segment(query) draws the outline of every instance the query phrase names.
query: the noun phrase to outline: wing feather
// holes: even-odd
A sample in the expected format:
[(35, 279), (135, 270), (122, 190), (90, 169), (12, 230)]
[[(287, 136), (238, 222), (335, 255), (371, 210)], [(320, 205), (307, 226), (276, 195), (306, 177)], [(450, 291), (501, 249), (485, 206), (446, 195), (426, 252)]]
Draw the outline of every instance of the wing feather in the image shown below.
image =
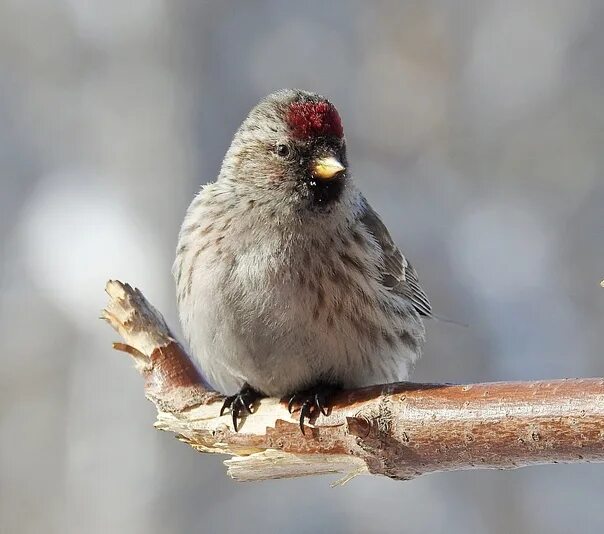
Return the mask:
[(420, 284), (416, 270), (407, 260), (394, 243), (386, 227), (376, 212), (366, 202), (364, 211), (359, 220), (372, 235), (382, 250), (383, 265), (381, 271), (381, 281), (383, 285), (395, 293), (408, 299), (420, 315), (432, 317), (432, 309), (428, 298)]

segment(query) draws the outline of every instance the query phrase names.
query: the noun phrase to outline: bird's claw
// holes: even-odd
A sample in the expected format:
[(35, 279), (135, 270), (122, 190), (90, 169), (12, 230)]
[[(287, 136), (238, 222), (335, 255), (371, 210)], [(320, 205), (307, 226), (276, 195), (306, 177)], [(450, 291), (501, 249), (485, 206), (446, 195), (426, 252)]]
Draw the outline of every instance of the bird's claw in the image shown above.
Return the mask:
[(293, 394), (288, 401), (288, 410), (291, 415), (295, 410), (298, 405), (300, 410), (299, 424), (302, 434), (305, 434), (304, 424), (306, 420), (310, 421), (314, 416), (320, 413), (327, 417), (328, 409), (327, 405), (329, 396), (335, 388), (333, 387), (320, 386), (303, 392)]
[(245, 416), (252, 414), (252, 408), (254, 403), (263, 396), (263, 395), (258, 392), (246, 384), (245, 384), (237, 394), (226, 397), (220, 411), (220, 417), (229, 409), (231, 410), (233, 425), (235, 432), (239, 430), (237, 422), (244, 419)]

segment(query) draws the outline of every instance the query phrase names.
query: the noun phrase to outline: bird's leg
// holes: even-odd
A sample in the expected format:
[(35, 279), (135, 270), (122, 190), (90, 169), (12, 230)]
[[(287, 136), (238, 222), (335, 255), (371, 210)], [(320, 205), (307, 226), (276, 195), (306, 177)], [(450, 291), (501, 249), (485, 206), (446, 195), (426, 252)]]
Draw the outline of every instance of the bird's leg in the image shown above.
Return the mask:
[(328, 404), (330, 399), (335, 392), (342, 388), (337, 385), (320, 383), (313, 387), (301, 392), (295, 393), (289, 398), (288, 407), (288, 411), (292, 413), (299, 408), (300, 412), (299, 423), (302, 434), (305, 434), (304, 425), (305, 419), (309, 421), (314, 417), (318, 416), (319, 412), (324, 415), (328, 415)]
[(231, 411), (234, 429), (237, 433), (239, 429), (237, 423), (238, 419), (242, 421), (246, 415), (251, 415), (254, 402), (266, 396), (252, 388), (249, 384), (245, 383), (237, 394), (226, 397), (220, 412), (221, 417), (229, 408)]

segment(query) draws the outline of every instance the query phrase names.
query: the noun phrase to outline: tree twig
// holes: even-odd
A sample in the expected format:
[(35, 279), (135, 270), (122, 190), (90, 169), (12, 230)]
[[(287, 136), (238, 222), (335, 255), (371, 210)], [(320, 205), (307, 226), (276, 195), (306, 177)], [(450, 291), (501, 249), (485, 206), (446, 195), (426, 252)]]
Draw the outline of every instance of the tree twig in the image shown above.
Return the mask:
[(157, 407), (156, 428), (173, 432), (183, 441), (202, 452), (228, 454), (228, 474), (238, 480), (256, 480), (342, 472), (345, 481), (358, 474), (378, 474), (397, 479), (410, 479), (426, 473), (477, 468), (513, 468), (535, 464), (604, 461), (604, 382), (602, 378), (458, 385), (399, 383), (343, 392), (336, 397), (328, 416), (319, 415), (305, 434), (301, 434), (296, 417), (290, 415), (283, 399), (265, 399), (257, 404), (253, 415), (248, 416), (237, 433), (233, 431), (229, 415), (218, 416), (224, 397), (207, 386), (182, 347), (174, 338), (160, 313), (151, 306), (139, 290), (112, 280), (105, 287), (110, 299), (102, 317), (122, 336), (125, 343), (116, 343), (114, 347), (131, 355), (145, 382), (145, 394)]

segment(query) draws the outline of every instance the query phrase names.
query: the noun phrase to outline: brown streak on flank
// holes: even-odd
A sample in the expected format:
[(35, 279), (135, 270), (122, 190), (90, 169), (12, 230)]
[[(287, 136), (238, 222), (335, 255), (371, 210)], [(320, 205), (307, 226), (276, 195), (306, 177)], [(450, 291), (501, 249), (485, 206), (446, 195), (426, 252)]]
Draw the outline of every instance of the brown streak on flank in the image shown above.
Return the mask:
[(303, 253), (303, 257), (304, 265), (308, 265), (307, 266), (311, 263), (311, 255), (309, 250), (307, 249), (305, 249)]
[(358, 258), (354, 257), (349, 254), (345, 252), (340, 252), (339, 256), (343, 264), (354, 269), (359, 272), (364, 276), (366, 275), (366, 267)]
[(375, 302), (373, 298), (361, 287), (360, 286), (359, 295), (359, 296), (364, 306), (368, 306), (373, 307)]
[(186, 293), (187, 296), (190, 296), (192, 289), (192, 280), (194, 269), (195, 271), (197, 261), (199, 256), (205, 247), (204, 246), (197, 249), (192, 259), (187, 272)]
[(209, 233), (213, 230), (214, 226), (213, 222), (209, 224), (204, 228), (200, 231), (200, 235), (205, 235)]
[(351, 241), (346, 235), (338, 233), (338, 236), (341, 244), (344, 248), (345, 249), (349, 249), (351, 246)]
[(197, 261), (199, 256), (203, 250), (207, 247), (207, 243), (205, 243), (199, 247), (196, 251), (192, 259), (190, 267), (190, 273), (192, 274), (193, 271), (196, 266)]
[(230, 254), (229, 257), (229, 263), (231, 271), (235, 269), (238, 265), (239, 261), (237, 255), (235, 254)]
[(325, 301), (325, 293), (323, 287), (319, 284), (317, 291), (317, 302), (321, 307), (324, 305)]
[(340, 280), (340, 274), (331, 261), (330, 262), (326, 262), (324, 266), (324, 270), (325, 270), (328, 278), (333, 282), (337, 284)]
[(176, 255), (178, 257), (182, 255), (188, 248), (188, 243), (184, 243), (186, 244), (182, 244), (178, 249)]
[(190, 296), (191, 295), (192, 287), (192, 269), (190, 269), (189, 272), (186, 284), (186, 296)]
[(313, 313), (313, 319), (316, 320), (318, 319), (322, 310), (325, 306), (325, 293), (323, 287), (320, 285), (318, 285), (317, 290), (317, 301)]
[(309, 291), (313, 292), (317, 291), (317, 285), (312, 277), (308, 277), (306, 280), (306, 284), (309, 290)]
[(356, 227), (353, 231), (353, 239), (356, 244), (362, 248), (364, 248), (366, 244), (366, 241), (361, 231), (357, 228)]
[(176, 276), (175, 275), (176, 282), (176, 286), (179, 287), (180, 285), (181, 280), (182, 276), (182, 259), (178, 255), (177, 258), (175, 262), (175, 270)]

